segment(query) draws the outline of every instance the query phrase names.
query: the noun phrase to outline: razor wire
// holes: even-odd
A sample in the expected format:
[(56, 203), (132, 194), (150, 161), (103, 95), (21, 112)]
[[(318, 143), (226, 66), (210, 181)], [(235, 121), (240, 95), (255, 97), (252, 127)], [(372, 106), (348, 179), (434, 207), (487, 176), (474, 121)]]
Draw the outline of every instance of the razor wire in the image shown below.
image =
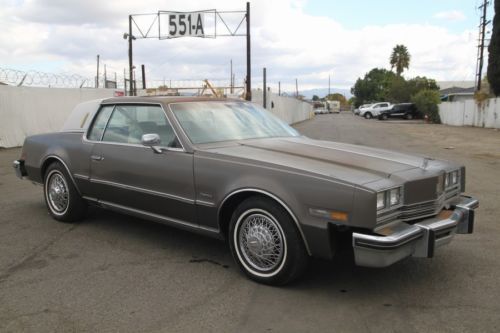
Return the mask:
[(24, 71), (7, 68), (0, 68), (0, 82), (5, 84), (19, 86), (49, 87), (66, 88), (95, 88), (95, 78), (90, 78), (75, 74), (62, 73), (58, 74), (31, 70), (27, 71)]
[[(16, 86), (46, 87), (59, 88), (96, 88), (96, 78), (86, 77), (78, 74), (60, 73), (58, 74), (32, 70), (26, 71), (0, 67), (0, 84), (4, 84)], [(200, 91), (207, 88), (205, 79), (156, 79), (146, 79), (146, 87), (149, 89), (156, 89), (160, 88)], [(223, 78), (207, 78), (211, 85), (215, 88), (229, 89), (231, 85), (231, 80)], [(117, 76), (107, 77), (106, 81), (116, 83), (116, 89), (122, 89), (130, 84), (126, 78), (129, 73), (124, 73), (125, 77)], [(136, 90), (142, 88), (142, 81), (140, 77), (135, 77)], [(244, 87), (244, 82), (238, 82), (234, 81), (233, 89), (240, 89)], [(105, 78), (100, 75), (99, 82), (99, 87), (105, 87)]]

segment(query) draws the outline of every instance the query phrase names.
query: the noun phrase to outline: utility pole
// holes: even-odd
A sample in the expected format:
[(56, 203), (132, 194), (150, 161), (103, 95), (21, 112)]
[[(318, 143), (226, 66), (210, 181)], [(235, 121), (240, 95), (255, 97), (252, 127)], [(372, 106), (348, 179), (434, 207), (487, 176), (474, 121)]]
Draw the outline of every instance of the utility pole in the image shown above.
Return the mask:
[(132, 32), (132, 15), (129, 15), (129, 25), (128, 42), (128, 46), (129, 66), (129, 80), (130, 90), (129, 94), (130, 96), (134, 96), (133, 72), (133, 54), (132, 43), (133, 39)]
[(141, 65), (142, 79), (142, 89), (146, 89), (146, 83), (145, 72), (145, 68), (144, 64)]
[(104, 64), (104, 88), (108, 88), (107, 85), (107, 75), (106, 64)]
[(266, 69), (264, 66), (263, 71), (263, 107), (266, 108), (267, 104), (267, 90), (266, 73)]
[(278, 96), (281, 96), (281, 83), (279, 80), (278, 85)]
[(123, 74), (124, 80), (124, 91), (126, 97), (127, 95), (127, 79), (126, 74), (126, 70), (124, 67), (124, 74), (123, 72), (124, 76)]
[(230, 61), (230, 94), (233, 94), (233, 65), (232, 58)]
[(487, 7), (490, 4), (489, 0), (483, 0), (483, 4), (477, 8), (482, 9), (482, 15), (480, 19), (479, 32), (480, 30), (479, 36), (478, 55), (476, 71), (476, 89), (478, 92), (481, 88), (482, 73), (483, 65), (483, 59), (485, 43), (486, 26), (491, 22), (487, 19), (486, 21)]
[(300, 97), (299, 96), (298, 84), (298, 80), (296, 77), (296, 98)]
[(331, 94), (330, 89), (330, 74), (328, 77), (328, 96)]
[(96, 82), (96, 88), (99, 88), (99, 67), (100, 57), (98, 53), (97, 58), (97, 67)]
[(247, 101), (251, 101), (251, 54), (250, 31), (250, 2), (247, 2), (246, 5), (246, 48), (247, 56), (246, 58), (247, 62), (246, 85), (246, 99)]

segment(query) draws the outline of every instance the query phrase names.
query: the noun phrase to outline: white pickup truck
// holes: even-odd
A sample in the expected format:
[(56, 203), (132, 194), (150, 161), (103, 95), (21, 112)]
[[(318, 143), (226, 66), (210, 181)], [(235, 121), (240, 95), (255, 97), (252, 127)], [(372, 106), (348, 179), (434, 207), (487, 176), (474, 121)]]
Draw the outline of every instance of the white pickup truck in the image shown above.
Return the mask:
[(374, 117), (379, 117), (377, 116), (381, 113), (380, 112), (389, 110), (394, 106), (390, 103), (386, 102), (382, 102), (373, 104), (369, 107), (360, 109), (360, 116), (367, 118), (365, 119), (370, 119)]

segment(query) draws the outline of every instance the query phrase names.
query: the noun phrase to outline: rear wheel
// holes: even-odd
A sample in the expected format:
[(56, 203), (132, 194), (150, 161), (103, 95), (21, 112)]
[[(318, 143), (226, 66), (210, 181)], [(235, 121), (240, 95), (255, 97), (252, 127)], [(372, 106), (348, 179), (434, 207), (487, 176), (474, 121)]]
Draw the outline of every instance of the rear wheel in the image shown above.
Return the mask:
[(381, 119), (383, 120), (387, 120), (388, 119), (388, 115), (386, 114), (382, 114)]
[(411, 114), (406, 114), (405, 117), (408, 121), (409, 120), (413, 119), (413, 115)]
[(297, 279), (304, 271), (308, 262), (308, 255), (301, 237), (293, 221), (288, 213), (284, 208), (268, 198), (256, 196), (247, 199), (240, 204), (233, 213), (228, 236), (231, 250), (234, 259), (242, 271), (252, 279), (258, 282), (271, 285), (282, 285)]
[(87, 204), (85, 200), (81, 198), (76, 188), (72, 182), (64, 166), (59, 162), (53, 162), (47, 169), (44, 178), (44, 198), (49, 212), (54, 219), (64, 222), (74, 222), (84, 218), (87, 208)]
[(373, 117), (371, 113), (370, 112), (366, 112), (364, 116), (366, 119), (371, 119)]

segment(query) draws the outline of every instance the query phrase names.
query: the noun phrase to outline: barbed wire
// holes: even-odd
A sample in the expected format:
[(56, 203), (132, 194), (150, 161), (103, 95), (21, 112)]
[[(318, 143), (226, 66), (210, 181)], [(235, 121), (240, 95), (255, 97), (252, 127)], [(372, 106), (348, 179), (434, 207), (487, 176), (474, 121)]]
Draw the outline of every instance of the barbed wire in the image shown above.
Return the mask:
[(29, 70), (31, 71), (24, 71), (7, 68), (0, 68), (0, 82), (7, 84), (19, 86), (53, 87), (66, 88), (95, 88), (95, 78), (89, 78), (76, 74), (67, 74), (63, 73), (59, 74)]
[[(64, 73), (51, 73), (31, 70), (25, 71), (0, 67), (0, 83), (17, 86), (47, 87), (60, 88), (96, 88), (96, 81), (95, 77), (86, 77), (78, 74)], [(146, 86), (148, 88), (192, 89), (196, 90), (205, 88), (205, 79), (146, 79)], [(105, 79), (101, 74), (99, 78), (99, 88), (106, 87), (120, 89), (124, 89), (125, 85), (129, 88), (128, 72), (125, 72), (126, 77), (113, 75), (109, 76)], [(208, 79), (210, 83), (213, 87), (229, 87), (231, 83), (230, 79), (216, 78)], [(136, 89), (142, 89), (142, 77), (136, 77)], [(243, 86), (244, 82), (234, 81), (235, 86)]]

